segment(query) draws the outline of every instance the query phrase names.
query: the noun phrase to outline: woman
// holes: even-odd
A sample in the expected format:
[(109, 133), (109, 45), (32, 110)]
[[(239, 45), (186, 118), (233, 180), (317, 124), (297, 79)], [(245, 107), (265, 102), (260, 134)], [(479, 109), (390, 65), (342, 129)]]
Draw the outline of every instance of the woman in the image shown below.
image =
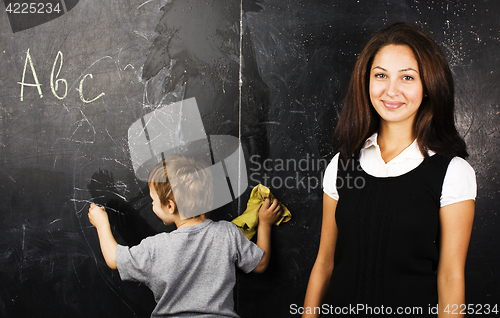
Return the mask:
[[(322, 313), (361, 315), (366, 314), (385, 314), (415, 316), (436, 316), (439, 302), (439, 318), (453, 313), (453, 317), (459, 317), (464, 305), (464, 267), (473, 221), (476, 186), (474, 171), (464, 159), (467, 155), (465, 143), (456, 130), (454, 123), (454, 92), (452, 75), (443, 52), (427, 33), (419, 28), (400, 22), (376, 34), (366, 45), (355, 66), (339, 122), (335, 130), (334, 145), (338, 152), (325, 171), (322, 231), (318, 255), (311, 273), (305, 299), (303, 317), (318, 317)], [(321, 306), (325, 302), (330, 306)]]

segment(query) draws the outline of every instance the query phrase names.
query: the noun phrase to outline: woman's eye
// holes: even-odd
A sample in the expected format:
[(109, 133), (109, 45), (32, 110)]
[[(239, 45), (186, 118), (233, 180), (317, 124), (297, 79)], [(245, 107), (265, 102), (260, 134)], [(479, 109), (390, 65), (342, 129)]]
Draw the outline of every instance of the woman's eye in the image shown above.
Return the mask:
[(378, 78), (382, 79), (386, 78), (385, 74), (377, 73), (379, 74), (375, 74), (375, 77)]
[(406, 81), (410, 81), (413, 80), (413, 77), (408, 75), (404, 75), (402, 79)]

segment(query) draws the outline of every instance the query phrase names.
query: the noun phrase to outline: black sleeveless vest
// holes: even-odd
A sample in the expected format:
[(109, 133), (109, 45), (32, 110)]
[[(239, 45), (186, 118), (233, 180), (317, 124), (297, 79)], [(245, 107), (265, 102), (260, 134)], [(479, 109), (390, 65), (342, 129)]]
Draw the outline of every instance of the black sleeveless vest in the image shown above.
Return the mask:
[(442, 185), (450, 160), (434, 154), (411, 171), (398, 177), (379, 178), (366, 174), (359, 165), (359, 159), (339, 160), (337, 184), (339, 199), (336, 210), (336, 218), (338, 233), (335, 254), (334, 268), (330, 285), (330, 296), (328, 300), (334, 306), (355, 306), (359, 304), (374, 306), (392, 307), (395, 311), (398, 306), (422, 306), (422, 316), (428, 315), (429, 308), (437, 305), (437, 267), (439, 259), (439, 214)]

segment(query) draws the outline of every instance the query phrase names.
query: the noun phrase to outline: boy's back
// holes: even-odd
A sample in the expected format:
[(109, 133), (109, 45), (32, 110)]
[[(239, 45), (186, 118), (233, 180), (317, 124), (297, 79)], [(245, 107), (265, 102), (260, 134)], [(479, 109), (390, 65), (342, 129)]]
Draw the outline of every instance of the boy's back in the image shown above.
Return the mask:
[(153, 291), (157, 305), (151, 316), (188, 317), (216, 317), (220, 316), (239, 317), (234, 311), (233, 290), (236, 279), (236, 267), (240, 268), (245, 272), (251, 272), (259, 263), (264, 251), (248, 240), (235, 225), (226, 221), (213, 222), (210, 218), (193, 226), (182, 227), (170, 233), (164, 233), (144, 239), (140, 245), (130, 248), (123, 246), (118, 246), (116, 253), (116, 261), (120, 275), (123, 280), (132, 280), (144, 283)]
[(233, 290), (236, 279), (236, 266), (244, 271), (263, 272), (268, 266), (271, 250), (271, 227), (280, 218), (281, 208), (275, 198), (272, 205), (267, 197), (259, 210), (257, 244), (251, 243), (235, 225), (226, 221), (214, 222), (206, 218), (205, 214), (191, 213), (212, 206), (213, 186), (211, 172), (206, 163), (196, 157), (179, 155), (170, 156), (156, 164), (150, 172), (148, 182), (152, 204), (152, 210), (166, 225), (175, 223), (178, 229), (170, 233), (164, 233), (145, 239), (137, 246), (130, 248), (118, 245), (113, 235), (105, 208), (90, 204), (88, 216), (91, 223), (96, 227), (102, 253), (107, 265), (113, 269), (118, 269), (122, 279), (142, 282), (153, 291), (157, 305), (151, 317), (239, 317), (234, 310)]

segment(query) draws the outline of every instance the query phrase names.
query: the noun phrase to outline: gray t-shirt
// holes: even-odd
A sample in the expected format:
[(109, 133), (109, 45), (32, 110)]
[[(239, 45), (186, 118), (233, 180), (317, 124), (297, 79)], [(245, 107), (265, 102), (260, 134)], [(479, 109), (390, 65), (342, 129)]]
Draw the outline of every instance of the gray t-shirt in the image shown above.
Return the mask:
[(225, 221), (214, 222), (208, 219), (194, 226), (182, 227), (169, 233), (163, 233), (144, 239), (138, 246), (128, 247), (119, 245), (116, 251), (116, 260), (119, 273), (122, 280), (131, 280), (143, 283), (153, 291), (157, 305), (153, 311), (152, 317), (162, 316), (175, 317), (239, 317), (234, 310), (233, 290), (236, 280), (236, 266), (247, 273), (253, 270), (259, 263), (264, 251), (247, 239), (239, 229), (232, 223)]

